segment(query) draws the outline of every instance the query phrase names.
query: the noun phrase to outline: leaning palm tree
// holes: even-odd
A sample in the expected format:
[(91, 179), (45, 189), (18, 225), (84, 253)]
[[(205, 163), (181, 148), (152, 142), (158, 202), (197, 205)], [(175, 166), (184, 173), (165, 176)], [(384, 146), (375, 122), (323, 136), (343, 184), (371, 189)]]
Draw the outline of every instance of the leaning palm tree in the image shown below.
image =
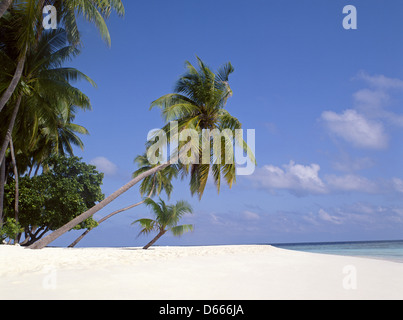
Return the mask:
[[(191, 127), (201, 133), (201, 129), (224, 129), (235, 130), (241, 128), (241, 123), (225, 109), (228, 98), (233, 94), (228, 82), (229, 76), (234, 70), (230, 63), (225, 64), (217, 73), (214, 73), (198, 58), (199, 70), (187, 62), (187, 73), (178, 80), (174, 93), (162, 97), (152, 103), (151, 108), (158, 106), (162, 108), (162, 113), (166, 121), (178, 120), (178, 131)], [(31, 249), (42, 249), (56, 239), (93, 215), (144, 179), (176, 163), (180, 157), (176, 155), (163, 163), (159, 163), (149, 170), (140, 174), (92, 208), (82, 214), (51, 234), (30, 246)], [(191, 193), (198, 193), (201, 198), (207, 182), (208, 175), (212, 172), (218, 190), (221, 184), (221, 174), (230, 187), (236, 181), (235, 170), (235, 164), (216, 164), (214, 157), (209, 155), (211, 164), (206, 164), (187, 166), (182, 166), (182, 174), (191, 176)], [(255, 162), (254, 156), (249, 150), (246, 142), (242, 140), (241, 147), (248, 152), (248, 156)], [(165, 128), (169, 135), (169, 123)]]
[[(140, 185), (140, 193), (142, 197), (148, 196), (141, 201), (121, 209), (117, 210), (102, 218), (97, 222), (98, 227), (102, 223), (109, 219), (118, 214), (135, 208), (145, 203), (147, 199), (151, 198), (157, 195), (159, 196), (164, 190), (169, 199), (171, 194), (173, 190), (172, 179), (177, 177), (178, 172), (175, 166), (169, 166), (162, 170), (157, 172), (152, 175), (145, 178)], [(150, 163), (145, 153), (136, 157), (134, 161), (138, 166), (140, 168), (133, 173), (133, 178), (151, 169), (156, 166)], [(71, 248), (75, 247), (93, 228), (89, 228), (82, 234), (72, 243), (68, 246)]]
[[(167, 94), (158, 99), (151, 104), (151, 108), (158, 107), (162, 108), (162, 116), (167, 124), (163, 129), (169, 133), (171, 121), (177, 121), (179, 133), (185, 129), (193, 129), (199, 132), (199, 141), (197, 141), (199, 148), (206, 137), (201, 133), (205, 129), (212, 130), (217, 129), (221, 132), (229, 129), (235, 137), (235, 130), (243, 128), (238, 119), (232, 116), (225, 108), (228, 98), (232, 96), (232, 91), (228, 82), (230, 74), (235, 70), (230, 62), (226, 64), (215, 73), (197, 56), (198, 69), (189, 62), (186, 62), (187, 73), (180, 78), (176, 84), (173, 94)], [(236, 170), (234, 158), (227, 162), (225, 160), (226, 141), (221, 141), (225, 148), (220, 148), (221, 152), (219, 155), (214, 155), (214, 148), (210, 148), (210, 154), (203, 155), (203, 149), (199, 150), (199, 161), (195, 164), (181, 166), (182, 175), (191, 175), (190, 188), (192, 194), (198, 194), (201, 200), (209, 175), (212, 174), (218, 191), (220, 190), (222, 175), (230, 188), (236, 180)], [(207, 143), (213, 146), (213, 137), (207, 137)], [(248, 152), (248, 147), (243, 140), (241, 147)], [(201, 160), (207, 157), (209, 164)], [(183, 148), (184, 142), (178, 146)]]
[[(174, 165), (171, 165), (143, 179), (140, 185), (139, 191), (142, 197), (148, 194), (148, 198), (152, 198), (160, 195), (164, 190), (169, 200), (173, 190), (172, 179), (177, 178), (178, 172), (178, 167)], [(146, 172), (157, 166), (150, 163), (146, 153), (136, 157), (134, 161), (137, 165), (139, 169), (134, 172), (132, 176), (134, 178), (145, 172)]]
[(188, 231), (193, 231), (194, 227), (193, 225), (178, 225), (181, 218), (187, 213), (192, 213), (193, 211), (190, 205), (184, 201), (179, 201), (174, 205), (167, 205), (160, 197), (160, 201), (157, 203), (151, 199), (146, 199), (146, 205), (151, 207), (154, 215), (155, 215), (155, 219), (149, 219), (145, 218), (134, 221), (132, 224), (140, 223), (142, 229), (138, 235), (146, 234), (146, 235), (154, 231), (158, 232), (157, 236), (150, 241), (143, 249), (147, 250), (151, 246), (168, 231), (172, 232), (173, 236), (179, 236)]

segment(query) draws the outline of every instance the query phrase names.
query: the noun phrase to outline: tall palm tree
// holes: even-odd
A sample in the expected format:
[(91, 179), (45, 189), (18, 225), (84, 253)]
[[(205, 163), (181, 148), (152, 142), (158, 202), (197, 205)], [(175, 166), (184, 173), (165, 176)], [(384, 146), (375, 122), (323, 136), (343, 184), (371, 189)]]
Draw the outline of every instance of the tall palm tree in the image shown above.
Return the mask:
[[(205, 128), (216, 129), (227, 129), (234, 130), (241, 127), (241, 123), (227, 111), (224, 109), (228, 98), (233, 94), (228, 82), (229, 75), (234, 71), (230, 63), (226, 64), (215, 74), (198, 58), (199, 71), (188, 62), (186, 64), (188, 70), (186, 74), (178, 80), (174, 94), (165, 95), (152, 103), (151, 108), (158, 106), (162, 108), (163, 115), (167, 121), (175, 119), (179, 122), (179, 131), (189, 127), (199, 131)], [(144, 179), (177, 162), (180, 156), (176, 155), (164, 163), (159, 163), (151, 169), (142, 173), (89, 210), (71, 221), (62, 227), (30, 246), (31, 249), (42, 249), (56, 239), (93, 215)], [(189, 167), (183, 166), (181, 171), (191, 175), (191, 192), (202, 195), (207, 181), (207, 177), (210, 171), (210, 165), (216, 184), (219, 189), (222, 174), (230, 186), (235, 182), (235, 164), (229, 164), (215, 165), (214, 159), (210, 155), (213, 165), (203, 164)], [(242, 149), (249, 150), (246, 142), (242, 141)], [(169, 123), (164, 129), (169, 133)], [(247, 153), (255, 161), (253, 153)]]
[[(13, 18), (13, 26), (12, 30), (13, 40), (18, 50), (18, 56), (16, 66), (14, 71), (8, 79), (6, 88), (0, 92), (0, 112), (1, 112), (13, 94), (21, 78), (26, 61), (26, 56), (29, 49), (35, 48), (38, 41), (43, 31), (42, 26), (42, 11), (46, 0), (29, 0), (25, 1), (17, 0), (11, 7)], [(64, 26), (68, 36), (69, 41), (74, 45), (80, 44), (80, 37), (77, 26), (77, 16), (81, 15), (87, 20), (96, 25), (102, 37), (109, 46), (111, 42), (110, 35), (107, 27), (105, 21), (110, 15), (113, 10), (123, 17), (125, 12), (121, 0), (47, 0), (46, 4), (55, 6), (57, 10), (59, 23)], [(0, 9), (4, 7), (11, 5), (4, 0), (1, 4)]]
[[(66, 34), (62, 28), (51, 30), (43, 33), (36, 48), (28, 51), (27, 56), (27, 63), (22, 76), (22, 80), (17, 88), (19, 96), (15, 104), (8, 104), (2, 115), (2, 122), (9, 124), (0, 129), (0, 134), (6, 127), (9, 134), (16, 130), (16, 145), (26, 149), (32, 148), (38, 138), (38, 131), (42, 130), (42, 134), (53, 132), (54, 136), (60, 137), (60, 147), (70, 142), (80, 145), (81, 141), (72, 136), (74, 130), (81, 133), (86, 133), (84, 129), (75, 125), (71, 125), (76, 108), (87, 110), (91, 109), (90, 99), (78, 89), (72, 86), (70, 82), (81, 80), (87, 81), (95, 87), (97, 85), (87, 76), (77, 69), (63, 67), (64, 63), (79, 54), (79, 50), (71, 45), (66, 45)], [(10, 135), (6, 134), (0, 152), (0, 163), (3, 161), (8, 144)], [(68, 135), (63, 137), (62, 133)], [(61, 129), (65, 129), (64, 133)]]
[[(26, 141), (20, 141), (20, 147), (25, 150), (26, 155), (31, 158), (30, 164), (31, 170), (36, 164), (37, 168), (36, 173), (44, 161), (50, 154), (59, 155), (74, 155), (73, 145), (82, 149), (83, 151), (84, 145), (78, 134), (85, 135), (89, 134), (88, 130), (84, 127), (73, 122), (75, 118), (77, 106), (61, 100), (54, 108), (55, 116), (52, 123), (42, 118), (37, 119), (37, 130), (30, 134), (27, 128), (22, 129), (16, 131), (16, 136), (24, 136), (26, 137), (30, 135), (33, 137), (30, 144), (26, 145)], [(26, 117), (20, 123), (26, 123)]]
[[(84, 74), (73, 68), (61, 67), (64, 63), (80, 52), (73, 46), (66, 46), (66, 33), (61, 29), (48, 31), (43, 33), (36, 48), (28, 51), (22, 79), (17, 87), (18, 98), (14, 95), (3, 111), (1, 121), (4, 125), (0, 126), (0, 137), (4, 137), (0, 151), (0, 166), (3, 164), (9, 143), (13, 141), (17, 154), (25, 154), (27, 158), (33, 158), (32, 165), (36, 162), (38, 165), (51, 154), (57, 154), (65, 151), (72, 153), (72, 143), (82, 147), (82, 142), (75, 133), (87, 134), (87, 129), (72, 123), (77, 109), (88, 110), (91, 106), (89, 98), (76, 88), (71, 85), (71, 81), (84, 80), (95, 86), (94, 82)], [(4, 57), (9, 60), (13, 59), (14, 47), (8, 46), (2, 52)], [(7, 19), (1, 19), (0, 26), (7, 25)], [(4, 179), (0, 185), (0, 197), (4, 186)], [(7, 34), (0, 34), (0, 41), (7, 37)], [(0, 80), (5, 70), (1, 69), (0, 74)], [(19, 172), (25, 172), (26, 167)]]
[[(141, 182), (140, 187), (140, 193), (143, 198), (146, 194), (147, 196), (146, 198), (139, 202), (126, 207), (115, 211), (104, 217), (97, 222), (98, 226), (102, 223), (114, 216), (118, 214), (132, 209), (141, 205), (145, 203), (147, 199), (151, 198), (157, 195), (159, 196), (164, 190), (169, 199), (173, 189), (172, 180), (175, 176), (176, 179), (178, 171), (175, 166), (169, 166), (162, 170), (157, 172), (152, 175), (147, 177)], [(150, 163), (145, 153), (136, 157), (134, 161), (138, 166), (140, 168), (133, 173), (133, 179), (144, 172), (146, 172), (155, 166)], [(81, 235), (71, 244), (68, 246), (71, 248), (76, 246), (93, 228), (89, 228)]]
[[(217, 129), (221, 132), (225, 130), (230, 130), (235, 137), (235, 129), (241, 129), (242, 126), (238, 119), (232, 116), (225, 108), (228, 98), (232, 96), (232, 91), (228, 82), (230, 74), (233, 73), (234, 69), (231, 63), (225, 64), (215, 73), (197, 56), (198, 65), (198, 69), (193, 66), (190, 62), (186, 62), (187, 73), (180, 78), (177, 82), (173, 94), (167, 94), (158, 99), (151, 104), (151, 108), (158, 107), (162, 108), (162, 114), (164, 119), (167, 124), (164, 129), (166, 133), (170, 131), (170, 121), (177, 121), (179, 132), (185, 129), (193, 129), (199, 131), (199, 136), (198, 147), (202, 146), (202, 140), (206, 138), (201, 134), (204, 129), (212, 130)], [(218, 191), (220, 190), (222, 174), (230, 188), (236, 180), (235, 161), (233, 157), (231, 163), (225, 163), (225, 148), (221, 148), (219, 165), (214, 157), (213, 148), (210, 148), (210, 154), (206, 155), (211, 163), (203, 163), (203, 150), (199, 149), (199, 164), (182, 165), (181, 170), (184, 175), (191, 174), (190, 187), (192, 194), (198, 194), (201, 200), (210, 172), (212, 174)], [(248, 152), (248, 146), (243, 140), (241, 147)], [(213, 147), (213, 137), (208, 137), (208, 143)], [(229, 142), (222, 142), (224, 145)], [(231, 145), (231, 149), (235, 147)]]
[(160, 197), (160, 201), (157, 203), (151, 199), (146, 199), (146, 205), (151, 207), (154, 215), (155, 215), (155, 219), (149, 219), (145, 218), (134, 221), (132, 224), (140, 223), (142, 229), (139, 234), (148, 234), (154, 231), (158, 232), (157, 236), (150, 241), (143, 249), (147, 250), (151, 246), (168, 231), (172, 232), (174, 236), (179, 236), (188, 231), (193, 231), (194, 227), (193, 225), (178, 225), (181, 218), (187, 213), (192, 213), (193, 211), (191, 206), (186, 201), (179, 201), (174, 205), (167, 205)]

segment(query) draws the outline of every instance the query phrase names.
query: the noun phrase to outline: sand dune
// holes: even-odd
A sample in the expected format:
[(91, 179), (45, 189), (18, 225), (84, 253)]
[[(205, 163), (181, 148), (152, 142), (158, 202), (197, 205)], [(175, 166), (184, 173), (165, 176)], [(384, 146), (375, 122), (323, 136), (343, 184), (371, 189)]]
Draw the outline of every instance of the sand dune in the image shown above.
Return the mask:
[(94, 248), (76, 249), (48, 248), (38, 251), (9, 246), (0, 246), (0, 299), (179, 299), (225, 300), (234, 299), (403, 299), (403, 264), (378, 260), (297, 252), (266, 246), (169, 247), (158, 247), (145, 251), (139, 248)]

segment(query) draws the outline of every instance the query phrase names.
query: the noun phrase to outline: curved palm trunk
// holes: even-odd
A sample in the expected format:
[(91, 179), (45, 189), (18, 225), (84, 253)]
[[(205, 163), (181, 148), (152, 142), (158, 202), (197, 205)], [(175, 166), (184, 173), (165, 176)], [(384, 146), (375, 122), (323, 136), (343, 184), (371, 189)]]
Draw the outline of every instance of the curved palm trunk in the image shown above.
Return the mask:
[(17, 102), (14, 108), (13, 114), (11, 119), (9, 125), (5, 138), (0, 151), (0, 165), (2, 164), (4, 159), (5, 159), (5, 154), (8, 147), (14, 126), (16, 118), (18, 113), (22, 98), (22, 94), (20, 94), (17, 100)]
[[(140, 202), (132, 205), (128, 207), (118, 210), (106, 216), (100, 220), (98, 221), (98, 225), (112, 217), (117, 214), (131, 209), (136, 207), (142, 204), (146, 201), (146, 199), (149, 199), (154, 191), (155, 185), (155, 176), (154, 178), (154, 182), (148, 197)], [(94, 228), (88, 228), (83, 234), (76, 239), (73, 243), (68, 246), (69, 248), (73, 248)]]
[(4, 0), (0, 2), (0, 19), (3, 16), (6, 11), (11, 5), (13, 1), (14, 0)]
[(130, 189), (140, 181), (147, 177), (156, 173), (170, 165), (171, 161), (169, 161), (167, 163), (160, 165), (141, 174), (119, 189), (99, 203), (92, 208), (82, 214), (49, 235), (28, 247), (30, 249), (42, 249), (61, 236), (72, 229), (76, 226), (92, 216), (111, 202)]
[[(144, 203), (146, 201), (144, 200), (140, 202), (130, 206), (116, 211), (106, 216), (100, 220), (98, 221), (98, 225), (107, 220), (113, 216), (119, 213), (129, 210), (138, 206)], [(90, 231), (94, 229), (92, 228), (88, 228), (83, 234), (76, 239), (73, 243), (68, 246), (70, 248), (74, 248)]]
[(164, 230), (160, 230), (160, 231), (156, 237), (145, 246), (144, 245), (143, 249), (146, 250), (157, 242), (159, 239), (160, 238), (168, 231)]
[(20, 57), (13, 77), (8, 87), (1, 97), (0, 100), (0, 112), (2, 111), (4, 107), (11, 97), (15, 90), (21, 78), (23, 71), (25, 63), (27, 50), (27, 46), (23, 53), (22, 57)]

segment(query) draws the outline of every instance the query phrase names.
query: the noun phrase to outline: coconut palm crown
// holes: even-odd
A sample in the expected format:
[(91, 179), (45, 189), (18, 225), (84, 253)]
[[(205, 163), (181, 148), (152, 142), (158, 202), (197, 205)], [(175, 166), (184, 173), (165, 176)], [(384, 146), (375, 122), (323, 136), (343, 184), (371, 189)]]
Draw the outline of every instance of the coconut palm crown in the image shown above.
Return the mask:
[[(229, 75), (235, 71), (231, 63), (226, 63), (215, 73), (197, 56), (198, 69), (189, 62), (185, 63), (187, 71), (175, 84), (174, 93), (165, 95), (151, 103), (150, 109), (157, 107), (161, 108), (163, 120), (167, 123), (163, 129), (170, 136), (170, 121), (178, 121), (178, 132), (187, 129), (195, 129), (199, 134), (199, 157), (201, 161), (203, 155), (200, 147), (203, 137), (201, 132), (205, 129), (213, 130), (217, 129), (221, 131), (230, 130), (235, 137), (235, 129), (243, 129), (240, 121), (229, 113), (225, 108), (228, 100), (233, 94), (229, 84)], [(199, 160), (199, 164), (181, 165), (182, 178), (190, 173), (190, 188), (192, 195), (197, 194), (201, 200), (209, 176), (211, 173), (219, 193), (223, 176), (230, 188), (236, 180), (235, 159), (230, 163), (225, 163), (225, 148), (221, 148), (221, 160), (219, 165), (213, 155), (213, 148), (210, 148), (210, 163), (206, 164)], [(240, 146), (245, 152), (249, 149), (246, 142), (242, 140)], [(224, 145), (229, 142), (222, 139)], [(255, 162), (253, 154), (251, 160)], [(210, 140), (211, 146), (214, 141)], [(186, 143), (182, 142), (182, 146)]]
[(132, 224), (140, 223), (142, 229), (139, 234), (139, 235), (151, 233), (153, 231), (158, 231), (158, 235), (142, 249), (147, 249), (151, 246), (163, 235), (170, 230), (174, 236), (179, 236), (188, 231), (192, 231), (194, 227), (193, 225), (178, 225), (181, 218), (187, 213), (192, 213), (192, 207), (185, 201), (179, 201), (174, 205), (168, 205), (160, 198), (158, 203), (149, 198), (145, 200), (146, 205), (152, 208), (152, 211), (155, 216), (155, 219), (145, 219), (147, 218), (136, 220)]

